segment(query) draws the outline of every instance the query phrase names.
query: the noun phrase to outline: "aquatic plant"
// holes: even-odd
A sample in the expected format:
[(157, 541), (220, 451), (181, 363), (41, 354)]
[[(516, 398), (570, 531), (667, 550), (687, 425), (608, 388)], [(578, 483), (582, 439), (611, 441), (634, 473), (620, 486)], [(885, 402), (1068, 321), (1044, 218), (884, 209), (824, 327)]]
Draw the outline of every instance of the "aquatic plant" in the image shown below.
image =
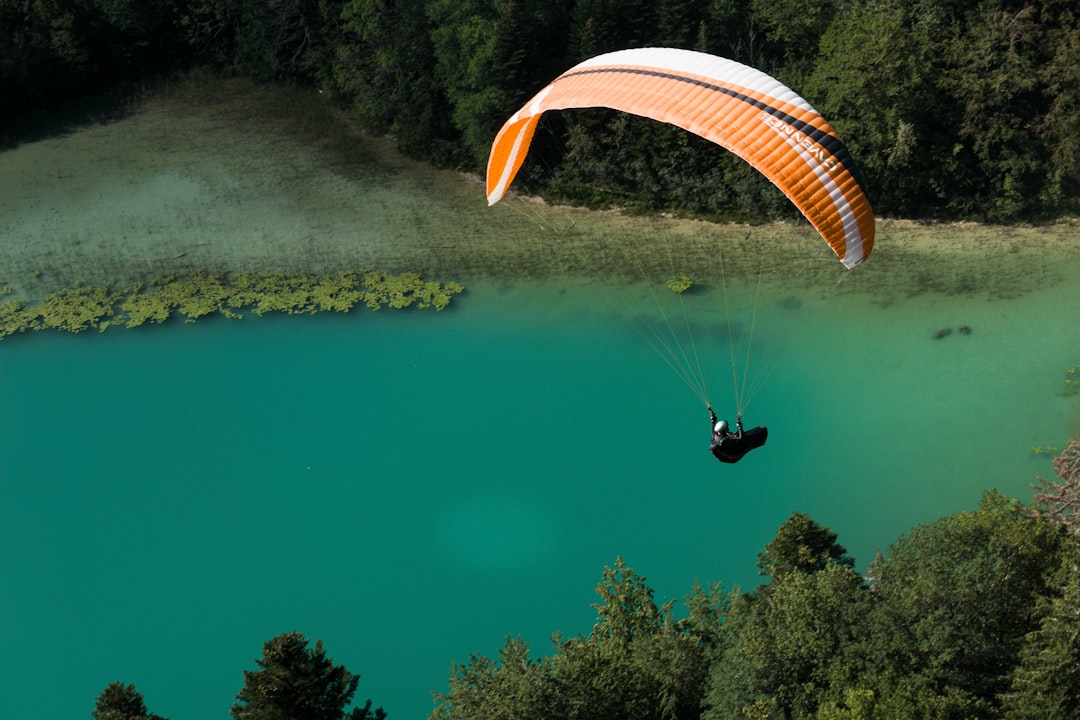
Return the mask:
[(272, 312), (299, 314), (331, 311), (348, 312), (361, 301), (373, 311), (385, 306), (398, 309), (410, 307), (444, 309), (454, 295), (463, 292), (463, 286), (456, 282), (424, 281), (418, 273), (390, 274), (375, 270), (345, 271), (323, 276), (293, 275), (282, 273), (244, 273), (228, 276), (201, 271), (185, 278), (168, 275), (147, 283), (138, 283), (120, 291), (113, 291), (107, 285), (66, 289), (48, 295), (36, 306), (14, 298), (0, 304), (0, 339), (16, 333), (49, 328), (78, 333), (91, 328), (104, 330), (115, 323), (132, 329), (148, 322), (163, 323), (176, 312), (184, 316), (187, 323), (214, 313), (236, 319), (242, 318), (241, 310), (248, 307), (257, 315)]
[(109, 326), (108, 319), (114, 315), (114, 308), (120, 297), (114, 293), (106, 285), (95, 287), (79, 287), (58, 291), (47, 295), (35, 310), (42, 328), (54, 328), (76, 333), (92, 328), (103, 330)]
[(127, 289), (125, 296), (119, 305), (120, 312), (125, 318), (124, 325), (128, 328), (133, 328), (148, 322), (163, 323), (170, 316), (173, 309), (166, 296), (158, 292), (144, 292), (142, 283)]
[(27, 310), (22, 302), (18, 300), (8, 300), (0, 304), (0, 340), (9, 335), (24, 332), (28, 330), (38, 329), (36, 322), (36, 314)]
[(331, 276), (327, 276), (317, 279), (311, 291), (311, 297), (315, 308), (319, 311), (325, 311), (348, 312), (358, 302), (362, 299), (362, 294), (357, 288), (360, 281), (359, 275), (354, 272), (344, 272)]
[(346, 271), (327, 276), (289, 275), (282, 273), (247, 273), (239, 275), (233, 280), (233, 295), (230, 301), (232, 307), (240, 308), (251, 306), (255, 314), (261, 315), (267, 312), (283, 312), (289, 314), (314, 313), (320, 311), (348, 312), (363, 296), (357, 288), (360, 282), (358, 272)]
[(210, 274), (200, 271), (190, 277), (176, 280), (164, 286), (160, 291), (165, 296), (165, 300), (175, 306), (178, 312), (184, 315), (188, 323), (200, 317), (224, 310), (230, 292), (222, 276)]
[(364, 273), (364, 302), (369, 308), (376, 310), (383, 306), (399, 309), (408, 307), (414, 304), (421, 309), (434, 306), (436, 310), (442, 310), (448, 305), (452, 296), (463, 291), (463, 287), (455, 282), (449, 282), (444, 285), (430, 281), (423, 281), (417, 273), (404, 273), (395, 276), (378, 271), (369, 271)]
[(1072, 395), (1080, 393), (1080, 364), (1064, 369), (1065, 379), (1065, 395)]
[(683, 293), (690, 289), (693, 285), (693, 282), (691, 278), (685, 274), (681, 274), (676, 277), (667, 281), (666, 286), (673, 292), (679, 294)]

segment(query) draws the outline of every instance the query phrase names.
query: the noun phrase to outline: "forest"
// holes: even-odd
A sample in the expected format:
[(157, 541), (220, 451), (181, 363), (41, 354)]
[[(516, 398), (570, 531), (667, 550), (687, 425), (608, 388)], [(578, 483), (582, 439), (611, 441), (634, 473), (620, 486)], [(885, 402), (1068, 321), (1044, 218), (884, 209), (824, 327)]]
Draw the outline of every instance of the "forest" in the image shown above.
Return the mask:
[[(374, 133), (394, 135), (403, 152), (439, 165), (480, 173), (494, 134), (505, 118), (554, 77), (581, 60), (603, 52), (639, 46), (669, 46), (706, 51), (770, 72), (809, 100), (836, 127), (857, 160), (878, 217), (1006, 223), (1045, 221), (1077, 212), (1080, 186), (1080, 19), (1071, 0), (482, 0), (0, 0), (0, 147), (33, 125), (34, 113), (95, 90), (137, 87), (195, 67), (316, 88)], [(599, 109), (546, 117), (517, 189), (579, 204), (743, 220), (796, 217), (785, 197), (734, 156), (676, 128)]]

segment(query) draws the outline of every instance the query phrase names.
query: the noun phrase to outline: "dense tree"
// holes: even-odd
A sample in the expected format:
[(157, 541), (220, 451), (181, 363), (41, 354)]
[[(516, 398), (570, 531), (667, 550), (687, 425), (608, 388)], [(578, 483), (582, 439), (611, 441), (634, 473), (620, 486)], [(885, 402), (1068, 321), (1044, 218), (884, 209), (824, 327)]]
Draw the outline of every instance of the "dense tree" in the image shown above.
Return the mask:
[(531, 659), (527, 645), (518, 639), (508, 639), (497, 660), (474, 654), (466, 665), (455, 665), (448, 694), (438, 697), (437, 720), (493, 720), (512, 717), (559, 720), (602, 718), (606, 720), (687, 720), (700, 717), (711, 652), (729, 602), (716, 585), (705, 588), (697, 584), (686, 602), (687, 617), (676, 621), (672, 612), (674, 603), (656, 606), (651, 587), (620, 559), (604, 571), (596, 590), (601, 600), (594, 605), (598, 617), (590, 634), (567, 639), (557, 636), (553, 639), (555, 652), (550, 658)]
[(214, 62), (235, 72), (261, 80), (297, 80), (310, 78), (309, 53), (321, 57), (326, 55), (325, 46), (334, 25), (327, 27), (322, 10), (328, 8), (340, 9), (340, 3), (315, 0), (190, 0), (183, 21), (189, 32), (190, 41), (203, 60)]
[(819, 40), (831, 24), (839, 8), (837, 0), (750, 0), (751, 15), (762, 30), (763, 42), (759, 44), (764, 54), (754, 58), (757, 64), (768, 72), (781, 76), (785, 82), (795, 87), (803, 87), (803, 80), (812, 67), (818, 54)]
[(401, 149), (410, 154), (448, 163), (460, 157), (452, 141), (458, 134), (450, 119), (450, 109), (444, 91), (434, 75), (435, 58), (425, 0), (346, 0), (341, 12), (341, 39), (332, 49), (329, 76), (323, 84), (353, 108), (364, 125), (375, 132), (394, 134)]
[(1063, 601), (1054, 599), (1061, 581), (1052, 580), (1062, 560), (1063, 535), (1051, 522), (1027, 516), (1017, 502), (989, 492), (977, 511), (950, 516), (911, 531), (871, 565), (868, 582), (854, 573), (834, 535), (796, 513), (761, 556), (772, 582), (735, 602), (722, 628), (721, 650), (712, 671), (707, 718), (990, 718), (1000, 716), (1000, 696), (1009, 686), (1009, 675), (1023, 662), (1013, 679), (1013, 703), (1018, 707), (1032, 707), (1018, 687), (1022, 683), (1030, 695), (1050, 683), (1039, 671), (1054, 667), (1067, 682), (1055, 697), (1064, 704), (1075, 686), (1065, 669), (1078, 644), (1068, 631), (1041, 618), (1067, 615)]
[(877, 648), (888, 647), (890, 651), (875, 654), (877, 676), (884, 687), (888, 678), (905, 678), (912, 686), (944, 696), (946, 688), (955, 701), (984, 716), (991, 715), (1016, 663), (1026, 635), (1037, 628), (1041, 619), (1036, 600), (1052, 591), (1049, 582), (1060, 561), (1063, 538), (1057, 527), (1043, 519), (1026, 517), (1019, 503), (996, 493), (987, 493), (977, 511), (960, 513), (917, 528), (895, 544), (872, 572), (876, 579), (871, 588), (875, 601), (871, 631)]
[(1038, 67), (1040, 89), (1046, 101), (1046, 115), (1031, 121), (1035, 131), (1048, 145), (1050, 155), (1041, 196), (1047, 211), (1069, 210), (1069, 199), (1075, 199), (1080, 190), (1080, 13), (1072, 2), (1064, 1), (1041, 3), (1041, 19), (1045, 27), (1046, 61)]
[(436, 695), (437, 707), (432, 716), (435, 720), (501, 720), (512, 716), (540, 720), (557, 717), (553, 712), (556, 690), (553, 684), (550, 659), (531, 659), (528, 644), (518, 638), (508, 639), (495, 660), (478, 654), (470, 655), (469, 663), (455, 663), (450, 679), (448, 694)]
[(838, 535), (830, 529), (823, 527), (804, 514), (795, 512), (779, 527), (776, 538), (765, 546), (764, 552), (759, 553), (757, 565), (760, 574), (766, 575), (775, 581), (792, 572), (799, 572), (808, 574), (823, 570), (831, 563), (853, 566), (854, 560), (848, 556), (845, 548), (837, 542)]
[(645, 578), (638, 575), (619, 558), (613, 567), (606, 567), (596, 591), (601, 601), (593, 605), (598, 619), (589, 635), (556, 642), (558, 651), (552, 660), (553, 677), (563, 692), (561, 699), (561, 718), (589, 718), (677, 720), (700, 717), (708, 672), (708, 656), (729, 601), (716, 584), (705, 588), (697, 584), (686, 600), (687, 616), (680, 622), (673, 617), (674, 600), (658, 607)]
[(597, 620), (590, 634), (567, 639), (556, 636), (552, 656), (533, 659), (522, 641), (509, 639), (496, 660), (476, 655), (454, 669), (448, 694), (440, 697), (437, 720), (485, 718), (707, 718), (711, 720), (872, 720), (896, 718), (923, 720), (1070, 717), (1079, 698), (1080, 548), (1052, 521), (1025, 511), (1018, 502), (991, 491), (975, 511), (959, 513), (913, 529), (873, 562), (865, 577), (859, 574), (834, 532), (795, 512), (759, 556), (759, 566), (770, 582), (751, 593), (722, 595), (717, 587), (696, 587), (685, 601), (685, 618), (675, 620), (672, 602), (658, 607), (645, 580), (620, 560), (605, 570), (598, 586)]
[(915, 5), (904, 0), (878, 0), (874, 2), (854, 2), (837, 15), (821, 39), (820, 51), (815, 68), (804, 89), (806, 97), (824, 114), (842, 136), (857, 159), (870, 194), (879, 210), (903, 215), (936, 210), (950, 193), (946, 184), (935, 182), (933, 166), (950, 162), (952, 149), (948, 129), (953, 101), (937, 92), (932, 81), (936, 71), (928, 55), (941, 22), (933, 12), (919, 13)]
[(20, 114), (52, 106), (81, 97), (91, 91), (124, 81), (140, 80), (154, 73), (173, 69), (188, 56), (176, 27), (177, 0), (0, 0), (0, 124)]
[(271, 639), (264, 644), (262, 659), (255, 660), (260, 670), (243, 672), (244, 686), (237, 695), (230, 713), (234, 720), (351, 720), (382, 720), (387, 715), (381, 708), (371, 711), (371, 699), (363, 706), (346, 713), (345, 708), (350, 702), (357, 688), (360, 676), (351, 674), (344, 666), (334, 665), (323, 649), (321, 640), (317, 641), (314, 649), (308, 649), (309, 640), (297, 632), (290, 632)]
[(1012, 675), (1010, 690), (1003, 696), (1004, 717), (1008, 720), (1066, 720), (1075, 716), (1080, 703), (1080, 546), (1070, 542), (1057, 586), (1061, 594), (1041, 600), (1048, 605), (1039, 627), (1027, 636), (1020, 653), (1020, 661)]
[(740, 598), (731, 609), (723, 629), (724, 649), (712, 671), (706, 718), (760, 717), (765, 718), (813, 718), (820, 704), (836, 699), (837, 688), (848, 688), (863, 664), (860, 654), (865, 626), (863, 622), (871, 600), (860, 576), (847, 565), (829, 561), (816, 572), (790, 572), (777, 577), (764, 593)]
[(432, 24), (431, 34), (435, 58), (435, 76), (450, 103), (452, 119), (460, 134), (462, 156), (471, 168), (482, 167), (486, 161), (492, 138), (510, 112), (562, 70), (562, 57), (565, 44), (568, 0), (428, 0), (427, 11)]
[(141, 694), (137, 692), (135, 686), (130, 684), (126, 685), (120, 682), (113, 682), (97, 698), (94, 709), (91, 714), (92, 720), (165, 720), (159, 716), (148, 711)]
[(710, 0), (702, 10), (701, 15), (693, 20), (696, 27), (695, 41), (692, 49), (717, 55), (750, 65), (754, 64), (753, 60), (758, 31), (753, 24), (747, 4), (738, 0)]
[(1028, 515), (1034, 518), (1044, 518), (1059, 527), (1068, 540), (1064, 543), (1061, 566), (1051, 586), (1055, 592), (1038, 598), (1042, 617), (1038, 628), (1027, 635), (1020, 653), (1020, 661), (1012, 675), (1010, 688), (1003, 696), (1004, 716), (1010, 720), (1055, 720), (1073, 717), (1080, 702), (1080, 546), (1076, 542), (1080, 535), (1080, 443), (1074, 440), (1052, 461), (1057, 480), (1048, 481), (1040, 477)]

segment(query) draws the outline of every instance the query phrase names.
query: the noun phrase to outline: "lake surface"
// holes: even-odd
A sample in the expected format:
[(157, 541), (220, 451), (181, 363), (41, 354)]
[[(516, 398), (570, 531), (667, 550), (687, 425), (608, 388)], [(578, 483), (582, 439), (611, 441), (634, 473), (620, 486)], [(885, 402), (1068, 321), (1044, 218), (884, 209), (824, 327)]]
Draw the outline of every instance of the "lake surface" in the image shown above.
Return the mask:
[[(383, 706), (392, 718), (421, 718), (432, 708), (431, 691), (445, 691), (451, 662), (495, 652), (507, 635), (522, 635), (544, 654), (551, 634), (589, 632), (596, 581), (619, 554), (647, 579), (661, 601), (688, 593), (695, 579), (753, 587), (756, 556), (791, 511), (804, 512), (836, 531), (861, 568), (911, 526), (974, 506), (989, 487), (1027, 500), (1034, 477), (1050, 473), (1049, 456), (1031, 451), (1080, 434), (1080, 397), (1065, 395), (1063, 370), (1080, 362), (1076, 258), (1058, 249), (1042, 264), (1024, 265), (1045, 252), (1034, 235), (994, 240), (1015, 255), (1023, 272), (971, 271), (983, 260), (969, 248), (975, 230), (956, 229), (959, 252), (944, 253), (925, 292), (861, 287), (903, 262), (887, 231), (865, 269), (797, 285), (768, 282), (756, 301), (752, 278), (696, 288), (684, 305), (717, 411), (733, 420), (728, 308), (744, 342), (757, 307), (750, 374), (763, 380), (746, 411), (747, 425), (768, 424), (770, 443), (735, 466), (720, 465), (708, 454), (708, 415), (690, 390), (617, 310), (624, 303), (651, 317), (659, 311), (646, 285), (514, 271), (513, 249), (504, 276), (484, 279), (485, 261), (451, 250), (485, 232), (548, 243), (547, 255), (565, 254), (573, 226), (588, 258), (602, 261), (588, 223), (647, 239), (661, 225), (672, 243), (707, 231), (694, 224), (534, 209), (488, 210), (479, 186), (453, 174), (425, 175), (405, 162), (382, 170), (383, 183), (320, 168), (300, 146), (280, 149), (311, 171), (286, 181), (238, 138), (227, 152), (210, 138), (164, 159), (170, 107), (152, 106), (142, 115), (0, 154), (0, 177), (20, 177), (19, 197), (0, 208), (5, 252), (0, 278), (27, 297), (79, 275), (120, 282), (190, 263), (313, 270), (381, 258), (466, 280), (468, 290), (445, 312), (360, 311), (346, 315), (205, 320), (74, 336), (44, 332), (0, 342), (0, 611), (9, 647), (0, 663), (0, 718), (88, 716), (98, 693), (112, 680), (135, 683), (152, 711), (175, 719), (224, 717), (266, 639), (292, 629), (323, 640), (330, 657), (362, 676), (357, 697)], [(209, 155), (221, 161), (218, 194), (208, 191)], [(950, 276), (977, 286), (954, 294), (938, 291)], [(204, 234), (194, 240), (174, 225), (185, 216)], [(121, 187), (139, 188), (140, 215)], [(282, 251), (292, 231), (306, 250)], [(183, 128), (207, 119), (174, 112)], [(140, 157), (136, 137), (158, 138)], [(126, 138), (130, 156), (119, 152), (111, 134)], [(210, 196), (234, 209), (215, 212)], [(218, 123), (220, 138), (238, 134)]]

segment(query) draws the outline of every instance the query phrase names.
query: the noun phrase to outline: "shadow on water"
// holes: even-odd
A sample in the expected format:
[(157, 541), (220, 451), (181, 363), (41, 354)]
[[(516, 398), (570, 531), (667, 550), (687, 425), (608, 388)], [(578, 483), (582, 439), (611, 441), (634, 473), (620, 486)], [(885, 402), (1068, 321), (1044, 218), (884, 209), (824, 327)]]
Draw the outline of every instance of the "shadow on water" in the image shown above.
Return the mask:
[(120, 85), (97, 91), (88, 97), (68, 102), (56, 107), (0, 120), (0, 152), (13, 149), (23, 144), (70, 135), (91, 126), (113, 123), (130, 117), (137, 112), (140, 105), (159, 83), (148, 81)]

